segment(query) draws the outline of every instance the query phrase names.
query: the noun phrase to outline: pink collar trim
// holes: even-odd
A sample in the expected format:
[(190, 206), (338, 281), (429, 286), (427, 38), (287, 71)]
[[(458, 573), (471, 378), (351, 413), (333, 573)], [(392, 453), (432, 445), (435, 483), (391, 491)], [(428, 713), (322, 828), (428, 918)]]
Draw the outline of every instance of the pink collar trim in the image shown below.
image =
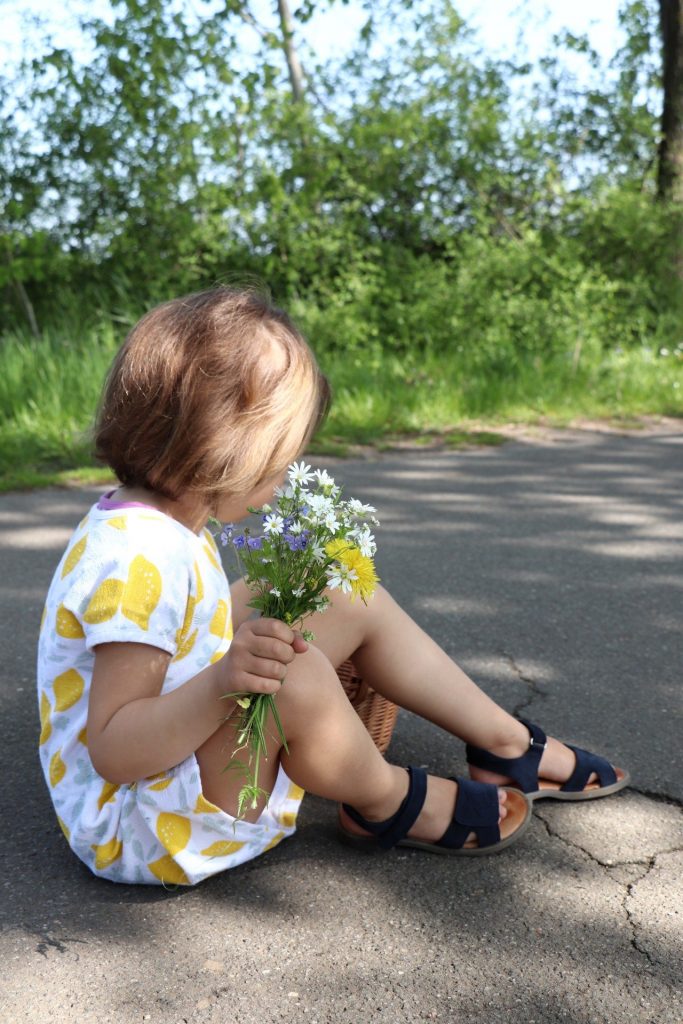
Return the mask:
[(154, 506), (141, 502), (132, 501), (128, 502), (113, 501), (111, 497), (116, 491), (112, 490), (101, 497), (97, 506), (98, 509), (107, 511), (128, 508), (144, 508), (151, 509), (158, 511)]

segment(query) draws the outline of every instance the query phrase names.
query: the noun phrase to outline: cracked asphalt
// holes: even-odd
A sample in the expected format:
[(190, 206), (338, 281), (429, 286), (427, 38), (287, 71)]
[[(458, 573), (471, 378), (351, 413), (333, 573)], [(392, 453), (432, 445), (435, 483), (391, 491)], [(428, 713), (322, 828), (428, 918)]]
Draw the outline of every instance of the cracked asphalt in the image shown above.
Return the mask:
[[(481, 686), (505, 707), (538, 721), (548, 732), (595, 750), (631, 770), (633, 786), (615, 797), (582, 804), (536, 803), (531, 828), (517, 845), (493, 858), (454, 860), (402, 849), (384, 856), (366, 856), (337, 843), (334, 806), (309, 795), (304, 800), (298, 834), (262, 858), (189, 891), (119, 886), (92, 878), (70, 853), (54, 819), (38, 764), (34, 648), (45, 590), (70, 531), (99, 492), (97, 487), (0, 495), (1, 597), (5, 641), (0, 676), (3, 730), (4, 861), (0, 948), (3, 961), (0, 1004), (1, 1020), (90, 1024), (139, 1022), (236, 1024), (460, 1021), (472, 1024), (673, 1024), (683, 1023), (683, 793), (681, 672), (683, 667), (683, 425), (637, 435), (593, 431), (531, 432), (496, 448), (457, 451), (405, 451), (349, 461), (322, 460), (351, 495), (370, 501), (380, 509), (378, 571), (393, 594)], [(428, 723), (402, 712), (388, 753), (391, 760), (447, 774), (464, 771), (463, 745)]]

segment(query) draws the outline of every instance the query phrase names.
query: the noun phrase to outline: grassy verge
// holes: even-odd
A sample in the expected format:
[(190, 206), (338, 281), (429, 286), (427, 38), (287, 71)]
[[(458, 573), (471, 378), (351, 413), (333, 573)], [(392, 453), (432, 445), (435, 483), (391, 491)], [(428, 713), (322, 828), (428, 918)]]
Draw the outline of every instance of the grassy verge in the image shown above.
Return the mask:
[[(570, 358), (546, 363), (535, 360), (491, 371), (469, 369), (448, 356), (424, 355), (402, 358), (376, 351), (369, 354), (323, 355), (320, 361), (331, 380), (335, 399), (329, 419), (310, 450), (318, 455), (345, 455), (357, 445), (385, 448), (408, 439), (415, 445), (441, 443), (450, 446), (499, 443), (502, 437), (495, 429), (505, 423), (543, 423), (560, 426), (580, 417), (630, 423), (645, 415), (683, 417), (683, 349), (654, 351), (646, 346), (636, 349), (611, 351), (577, 367)], [(88, 430), (106, 371), (120, 339), (109, 325), (76, 339), (62, 333), (48, 333), (37, 339), (8, 335), (0, 339), (0, 490), (111, 479), (107, 471), (93, 466), (88, 439)]]

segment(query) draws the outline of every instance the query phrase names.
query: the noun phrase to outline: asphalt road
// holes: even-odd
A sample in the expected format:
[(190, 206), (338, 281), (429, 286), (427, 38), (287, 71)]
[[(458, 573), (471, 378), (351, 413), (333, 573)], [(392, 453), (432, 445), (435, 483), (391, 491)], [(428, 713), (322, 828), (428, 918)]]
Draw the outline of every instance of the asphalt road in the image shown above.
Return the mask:
[[(380, 511), (378, 571), (393, 594), (477, 682), (508, 709), (526, 713), (556, 735), (604, 753), (632, 771), (633, 787), (613, 798), (582, 805), (539, 805), (524, 840), (497, 857), (457, 861), (405, 850), (382, 856), (364, 856), (337, 843), (334, 806), (307, 795), (297, 835), (260, 859), (188, 891), (121, 886), (92, 878), (69, 851), (57, 826), (38, 765), (34, 649), (45, 590), (70, 532), (99, 491), (93, 487), (0, 496), (0, 611), (5, 634), (1, 661), (3, 848), (0, 1018), (9, 1022), (205, 1024), (462, 1022), (473, 1024), (679, 1024), (683, 1021), (683, 700), (683, 427), (638, 437), (573, 431), (515, 440), (499, 448), (448, 452), (404, 452), (348, 461), (322, 460), (350, 494), (374, 503)], [(425, 722), (402, 712), (389, 753), (390, 760), (448, 774), (465, 769), (462, 744)]]

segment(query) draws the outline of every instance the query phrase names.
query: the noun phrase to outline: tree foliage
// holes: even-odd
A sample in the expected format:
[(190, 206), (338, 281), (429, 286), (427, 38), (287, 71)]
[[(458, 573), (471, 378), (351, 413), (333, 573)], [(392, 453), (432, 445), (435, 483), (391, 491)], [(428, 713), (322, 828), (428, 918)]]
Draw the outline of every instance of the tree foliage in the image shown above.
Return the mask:
[[(355, 51), (343, 61), (321, 66), (310, 53), (301, 53), (303, 91), (292, 102), (291, 57), (297, 34), (283, 28), (282, 4), (273, 3), (270, 23), (259, 26), (244, 3), (202, 1), (196, 8), (170, 0), (114, 0), (111, 20), (87, 19), (82, 28), (93, 55), (85, 64), (68, 51), (48, 46), (12, 79), (0, 81), (0, 153), (3, 168), (0, 277), (6, 318), (19, 320), (35, 310), (41, 323), (74, 310), (134, 311), (177, 292), (252, 276), (266, 281), (278, 299), (296, 311), (320, 346), (336, 349), (429, 348), (457, 355), (465, 366), (501, 369), (538, 356), (579, 360), (586, 348), (656, 340), (670, 331), (679, 301), (671, 261), (673, 207), (654, 203), (661, 73), (656, 0), (625, 0), (620, 11), (625, 41), (609, 63), (598, 56), (586, 37), (562, 33), (539, 64), (487, 57), (450, 0), (367, 4), (368, 20)], [(308, 0), (292, 12), (300, 22), (310, 17), (316, 5)]]

